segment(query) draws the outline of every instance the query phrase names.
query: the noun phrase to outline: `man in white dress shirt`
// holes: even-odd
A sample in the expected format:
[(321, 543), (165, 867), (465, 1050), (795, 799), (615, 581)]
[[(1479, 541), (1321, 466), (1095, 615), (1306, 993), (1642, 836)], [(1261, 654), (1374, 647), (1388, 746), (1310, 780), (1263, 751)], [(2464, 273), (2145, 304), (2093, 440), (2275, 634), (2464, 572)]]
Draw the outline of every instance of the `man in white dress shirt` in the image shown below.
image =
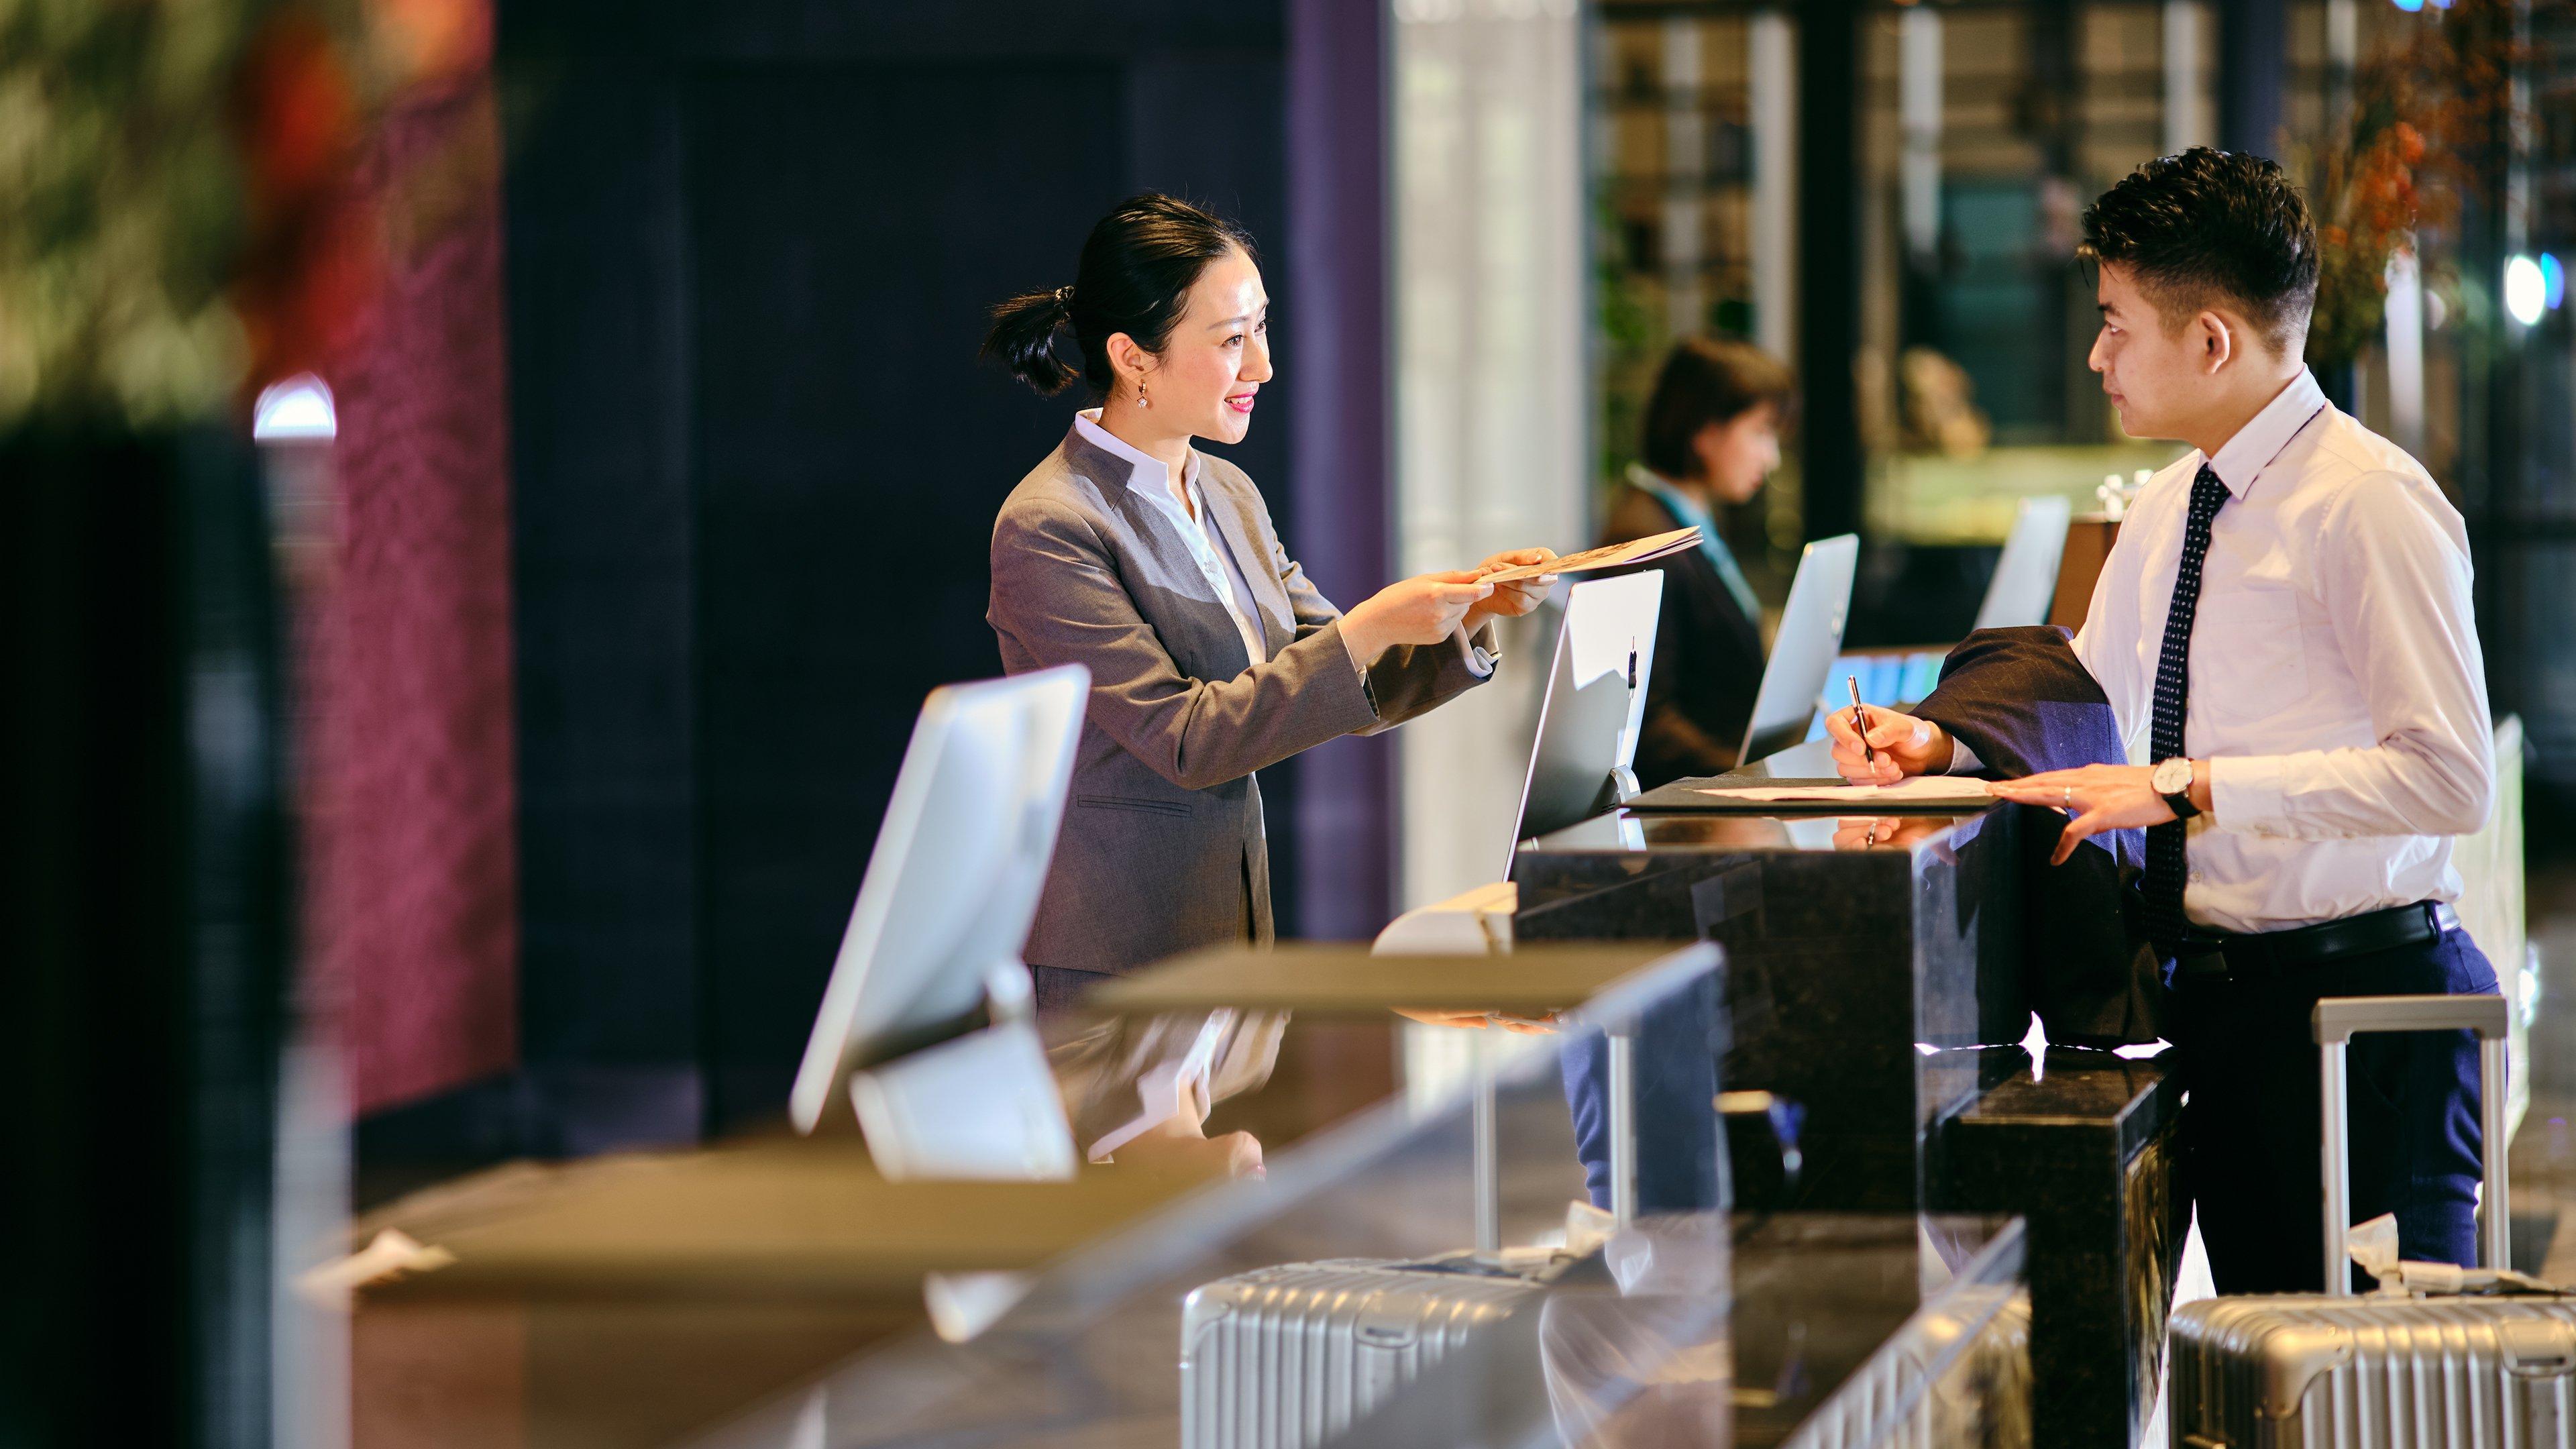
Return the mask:
[[(2491, 726), (2471, 600), (2471, 564), (2461, 517), (2417, 461), (2330, 404), (2300, 360), (2317, 278), (2314, 230), (2302, 198), (2269, 160), (2200, 148), (2150, 163), (2105, 194), (2083, 219), (2104, 324), (2090, 357), (2129, 434), (2190, 442), (2196, 450), (2153, 478), (2129, 513), (2071, 647), (2108, 699), (2137, 764), (2099, 764), (2006, 782), (1997, 793), (2069, 814), (2055, 858), (2106, 829), (2148, 830), (2139, 919), (2169, 965), (2172, 1028), (2188, 1090), (2183, 1157), (2218, 1287), (2225, 1292), (2319, 1289), (2318, 1061), (2308, 1018), (2319, 996), (2493, 992), (2495, 974), (2448, 909), (2460, 892), (2450, 837), (2480, 829), (2493, 803)], [(2480, 1139), (2474, 1043), (2465, 1034), (2356, 1037), (2351, 1096), (2354, 1220), (2396, 1212), (2406, 1258), (2472, 1263)], [(1976, 760), (1931, 721), (1873, 709), (1866, 754), (1847, 720), (1832, 716), (1838, 764), (1854, 780), (1978, 768)]]

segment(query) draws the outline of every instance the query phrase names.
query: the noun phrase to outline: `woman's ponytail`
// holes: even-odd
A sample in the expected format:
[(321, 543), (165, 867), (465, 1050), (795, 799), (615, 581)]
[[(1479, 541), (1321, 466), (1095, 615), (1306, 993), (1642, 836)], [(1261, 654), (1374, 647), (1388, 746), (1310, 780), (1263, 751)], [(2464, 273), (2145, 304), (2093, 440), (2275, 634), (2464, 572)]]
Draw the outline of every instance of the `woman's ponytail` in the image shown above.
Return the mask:
[(992, 324), (980, 352), (983, 357), (998, 357), (1011, 373), (1043, 395), (1057, 394), (1077, 376), (1076, 370), (1053, 351), (1056, 333), (1071, 322), (1071, 287), (1061, 287), (1054, 290), (1024, 293), (1010, 298), (992, 309)]

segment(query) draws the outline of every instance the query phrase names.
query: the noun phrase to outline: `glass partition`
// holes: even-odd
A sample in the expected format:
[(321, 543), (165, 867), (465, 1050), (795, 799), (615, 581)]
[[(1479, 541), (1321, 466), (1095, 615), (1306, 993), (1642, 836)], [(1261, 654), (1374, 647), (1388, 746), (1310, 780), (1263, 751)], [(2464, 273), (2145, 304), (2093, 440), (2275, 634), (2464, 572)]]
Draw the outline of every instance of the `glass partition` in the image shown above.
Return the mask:
[[(1552, 1008), (1523, 965), (1546, 951), (1476, 963), (1378, 958), (1388, 993), (1440, 976), (1451, 984), (1401, 1012), (1343, 1001), (1281, 1010), (1276, 992), (1248, 989), (1242, 1006), (1177, 1005), (1195, 990), (1050, 1027), (1081, 1150), (1096, 1160), (1202, 1155), (1232, 1176), (1013, 1286), (1022, 1296), (964, 1343), (921, 1333), (859, 1357), (701, 1441), (733, 1449), (900, 1444), (1641, 1443), (1687, 1429), (1696, 1442), (1781, 1443), (1887, 1352), (1904, 1361), (1867, 1413), (1943, 1411), (1924, 1364), (2018, 1362), (2019, 1228), (1993, 1219), (1729, 1217), (1713, 1065), (1720, 1027), (1714, 947), (1683, 949), (1577, 1006)], [(1396, 1080), (1405, 1063), (1450, 1063), (1430, 1080)], [(1174, 1124), (1169, 1104), (1203, 1105), (1204, 1123)], [(1760, 1325), (1739, 1351), (1738, 1316)]]

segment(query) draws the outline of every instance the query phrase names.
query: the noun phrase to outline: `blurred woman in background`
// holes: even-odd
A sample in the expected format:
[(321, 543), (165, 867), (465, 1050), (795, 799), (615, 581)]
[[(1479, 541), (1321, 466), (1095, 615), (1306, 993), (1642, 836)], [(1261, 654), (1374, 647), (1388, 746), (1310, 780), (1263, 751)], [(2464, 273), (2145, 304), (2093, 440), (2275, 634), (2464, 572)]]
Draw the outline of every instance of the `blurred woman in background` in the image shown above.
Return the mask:
[(1676, 345), (1659, 372), (1643, 421), (1642, 462), (1633, 466), (1612, 502), (1600, 543), (1618, 543), (1695, 524), (1701, 528), (1701, 548), (1641, 566), (1666, 571), (1664, 599), (1634, 771), (1647, 789), (1680, 778), (1719, 773), (1734, 766), (1755, 701), (1765, 660), (1760, 605), (1721, 533), (1720, 508), (1750, 503), (1781, 459), (1779, 438), (1794, 392), (1787, 366), (1748, 343), (1693, 338)]

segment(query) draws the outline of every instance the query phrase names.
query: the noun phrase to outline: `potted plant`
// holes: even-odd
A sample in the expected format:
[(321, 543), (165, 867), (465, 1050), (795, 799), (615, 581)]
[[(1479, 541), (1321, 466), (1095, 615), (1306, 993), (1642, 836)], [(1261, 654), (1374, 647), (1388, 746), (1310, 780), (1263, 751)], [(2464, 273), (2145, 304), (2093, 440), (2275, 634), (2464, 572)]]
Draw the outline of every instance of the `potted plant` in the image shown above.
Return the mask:
[(2350, 103), (2341, 118), (2330, 118), (2330, 137), (2306, 156), (2310, 202), (2318, 230), (2319, 284), (2304, 355), (2326, 392), (2342, 408), (2355, 406), (2357, 362), (2383, 329), (2390, 259), (2414, 251), (2419, 233), (2449, 223), (2481, 181), (2478, 165), (2513, 106), (2510, 78), (2517, 51), (2510, 0), (2456, 0), (2451, 6), (2427, 9), (2403, 42), (2366, 57), (2353, 71)]
[(0, 943), (15, 1030), (0, 1081), (24, 1126), (9, 1164), (18, 1280), (0, 1302), (0, 1442), (248, 1445), (273, 1442), (271, 1206), (289, 935), (285, 716), (272, 561), (245, 401), (260, 384), (317, 356), (365, 286), (361, 216), (342, 183), (361, 108), (355, 13), (278, 0), (20, 6), (0, 13), (0, 630), (10, 701), (0, 720)]

